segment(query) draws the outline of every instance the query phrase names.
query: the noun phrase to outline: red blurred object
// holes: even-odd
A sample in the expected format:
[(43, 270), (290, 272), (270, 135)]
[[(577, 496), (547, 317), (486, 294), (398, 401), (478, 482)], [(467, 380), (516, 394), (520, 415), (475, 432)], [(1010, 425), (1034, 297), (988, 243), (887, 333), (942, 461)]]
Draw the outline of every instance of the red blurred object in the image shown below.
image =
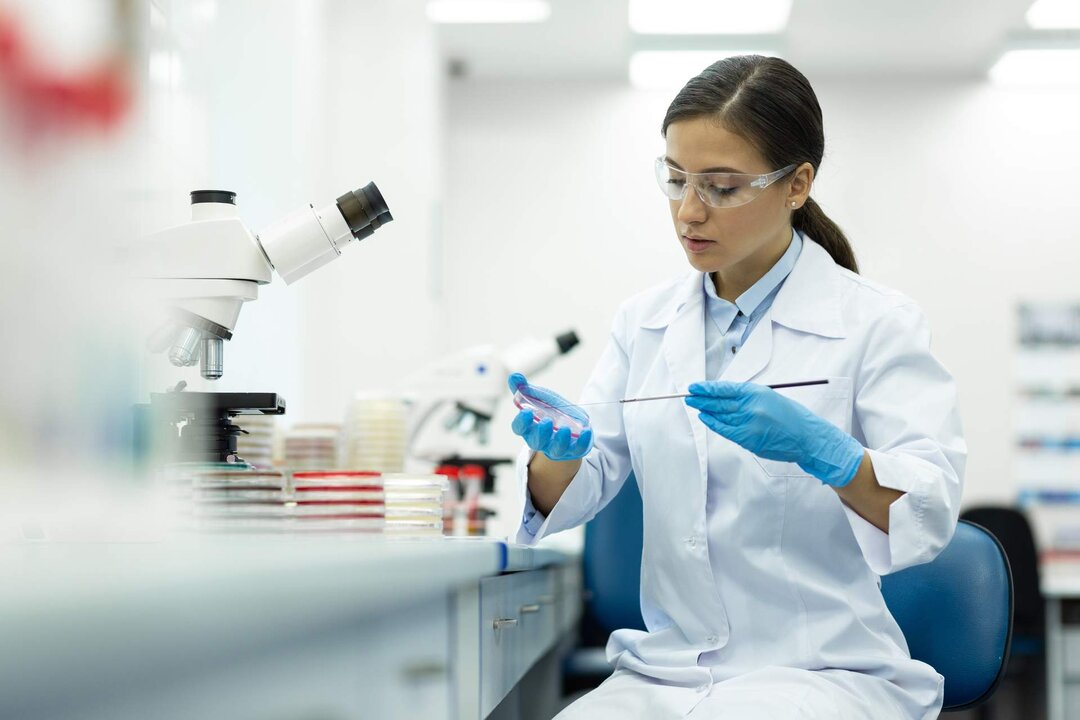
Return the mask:
[(70, 129), (90, 126), (106, 130), (118, 125), (132, 105), (132, 88), (126, 60), (122, 53), (104, 59), (94, 67), (75, 73), (59, 73), (36, 64), (17, 26), (11, 17), (0, 12), (0, 90), (8, 97), (24, 129), (31, 134), (40, 134), (50, 129)]

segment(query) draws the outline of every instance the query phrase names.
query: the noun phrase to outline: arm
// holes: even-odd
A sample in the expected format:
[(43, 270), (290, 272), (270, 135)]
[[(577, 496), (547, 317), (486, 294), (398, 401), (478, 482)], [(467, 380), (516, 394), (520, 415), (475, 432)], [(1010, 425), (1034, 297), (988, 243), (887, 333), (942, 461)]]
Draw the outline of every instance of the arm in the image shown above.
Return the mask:
[(866, 520), (885, 533), (889, 533), (889, 509), (892, 503), (905, 493), (881, 486), (878, 481), (868, 451), (863, 457), (855, 476), (848, 485), (834, 489), (845, 504), (852, 509), (862, 518)]
[[(586, 523), (617, 494), (631, 469), (630, 456), (623, 425), (622, 406), (618, 404), (603, 404), (589, 408), (589, 420), (594, 445), (586, 456), (577, 460), (554, 461), (539, 452), (524, 451), (518, 460), (518, 478), (523, 498), (523, 511), (517, 535), (517, 542), (530, 544), (546, 535)], [(627, 382), (629, 360), (623, 339), (625, 331), (624, 308), (619, 309), (607, 344), (582, 393), (581, 403), (605, 402), (624, 395)]]
[(582, 463), (581, 459), (566, 461), (553, 461), (538, 452), (527, 466), (527, 490), (532, 499), (533, 506), (541, 515), (548, 516), (580, 469)]
[(924, 316), (915, 304), (908, 302), (890, 308), (874, 321), (862, 349), (855, 391), (854, 432), (849, 434), (795, 402), (762, 385), (751, 383), (709, 382), (691, 384), (687, 404), (701, 411), (700, 418), (709, 428), (763, 458), (794, 463), (838, 493), (867, 563), (880, 575), (931, 560), (948, 542), (956, 525), (966, 448), (961, 434), (953, 379), (929, 351), (930, 335)]
[(875, 488), (867, 484), (852, 490), (852, 494), (883, 497), (890, 491), (897, 497), (882, 509), (882, 500), (844, 499), (847, 515), (866, 559), (878, 575), (932, 560), (951, 538), (957, 521), (967, 452), (957, 406), (957, 393), (954, 379), (930, 351), (931, 335), (925, 316), (916, 304), (907, 302), (890, 309), (875, 321), (868, 335), (856, 381), (853, 434), (867, 450), (853, 485), (872, 472)]

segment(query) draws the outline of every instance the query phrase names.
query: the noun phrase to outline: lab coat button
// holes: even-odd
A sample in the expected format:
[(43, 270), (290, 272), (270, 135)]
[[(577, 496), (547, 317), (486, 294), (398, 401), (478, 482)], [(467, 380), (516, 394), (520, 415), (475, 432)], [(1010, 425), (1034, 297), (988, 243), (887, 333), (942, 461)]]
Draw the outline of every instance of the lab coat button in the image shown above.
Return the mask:
[(710, 645), (714, 645), (718, 644), (720, 639), (719, 636), (714, 634), (707, 637), (707, 641)]
[(702, 684), (697, 687), (697, 691), (700, 692), (707, 692), (710, 688), (710, 684), (706, 683), (707, 684)]
[(688, 547), (692, 549), (696, 547), (697, 543), (697, 538), (693, 536), (686, 538), (686, 543)]

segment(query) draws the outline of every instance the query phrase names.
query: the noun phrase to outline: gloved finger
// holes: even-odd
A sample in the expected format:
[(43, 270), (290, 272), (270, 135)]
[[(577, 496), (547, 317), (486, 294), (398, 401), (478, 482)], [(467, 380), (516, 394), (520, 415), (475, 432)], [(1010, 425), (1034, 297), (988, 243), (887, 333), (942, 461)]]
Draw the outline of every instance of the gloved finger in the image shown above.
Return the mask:
[(717, 398), (735, 398), (745, 394), (748, 383), (736, 383), (728, 381), (712, 381), (708, 382), (700, 382), (692, 383), (687, 390), (693, 395), (707, 396)]
[(546, 451), (549, 457), (563, 457), (567, 452), (572, 442), (571, 433), (569, 427), (563, 427), (556, 430)]
[(707, 428), (720, 435), (729, 439), (734, 439), (734, 437), (737, 427), (724, 422), (721, 418), (706, 412), (700, 412), (699, 418)]
[(546, 450), (550, 443), (553, 433), (553, 424), (550, 418), (543, 418), (540, 422), (534, 424), (527, 437), (527, 441), (531, 448), (542, 451)]
[(521, 410), (513, 420), (511, 426), (512, 430), (515, 434), (523, 437), (533, 424), (534, 417), (531, 410)]
[(510, 392), (515, 393), (520, 386), (527, 384), (527, 379), (522, 373), (512, 373), (508, 379), (508, 384)]
[(743, 407), (744, 399), (740, 398), (717, 398), (699, 395), (691, 395), (684, 400), (687, 405), (701, 411), (720, 414), (733, 413), (737, 412)]
[(569, 452), (572, 457), (577, 458), (584, 457), (591, 450), (593, 434), (591, 428), (586, 428), (570, 447)]

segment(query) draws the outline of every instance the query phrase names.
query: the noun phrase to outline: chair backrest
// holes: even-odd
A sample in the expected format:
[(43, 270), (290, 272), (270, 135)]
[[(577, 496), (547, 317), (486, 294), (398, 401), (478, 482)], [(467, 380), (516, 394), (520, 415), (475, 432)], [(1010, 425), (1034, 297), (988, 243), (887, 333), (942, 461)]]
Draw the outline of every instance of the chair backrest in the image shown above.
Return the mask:
[(959, 517), (984, 527), (992, 533), (1002, 545), (1008, 558), (1014, 585), (1014, 635), (1037, 639), (1045, 636), (1045, 605), (1040, 588), (1038, 552), (1032, 529), (1025, 514), (1019, 508), (1004, 506), (978, 506), (963, 511)]
[(882, 577), (881, 590), (887, 605), (906, 637), (912, 657), (932, 665), (944, 678), (944, 710), (960, 710), (980, 704), (993, 693), (1004, 671), (1011, 643), (1013, 606), (1012, 580), (1008, 559), (1001, 545), (988, 530), (968, 521), (959, 521), (952, 541), (932, 562), (916, 566)]
[(583, 555), (584, 583), (589, 599), (586, 606), (583, 633), (587, 639), (603, 644), (612, 631), (622, 628), (645, 629), (640, 610), (640, 578), (643, 528), (642, 503), (635, 478), (632, 473), (618, 495), (586, 525)]

